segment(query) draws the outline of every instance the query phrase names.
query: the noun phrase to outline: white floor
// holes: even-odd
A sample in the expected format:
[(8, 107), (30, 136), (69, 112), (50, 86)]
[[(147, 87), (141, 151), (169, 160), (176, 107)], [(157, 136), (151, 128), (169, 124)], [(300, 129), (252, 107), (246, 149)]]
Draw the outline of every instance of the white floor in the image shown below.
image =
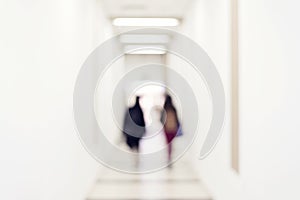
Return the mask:
[(86, 200), (211, 200), (211, 198), (202, 182), (197, 177), (192, 167), (186, 162), (178, 161), (180, 162), (175, 163), (172, 168), (168, 168), (154, 173), (138, 175), (126, 174), (118, 172), (105, 168), (102, 172), (88, 196)]

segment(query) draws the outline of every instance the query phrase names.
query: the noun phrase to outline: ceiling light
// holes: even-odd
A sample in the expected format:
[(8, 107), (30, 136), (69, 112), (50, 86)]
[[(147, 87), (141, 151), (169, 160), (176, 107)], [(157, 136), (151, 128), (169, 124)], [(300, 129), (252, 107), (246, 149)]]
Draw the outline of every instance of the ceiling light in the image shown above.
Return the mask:
[(153, 49), (144, 49), (140, 50), (137, 50), (126, 54), (130, 54), (143, 55), (161, 55), (166, 53), (167, 52), (163, 50)]
[(169, 43), (170, 39), (170, 36), (165, 34), (122, 34), (120, 37), (120, 41), (121, 43), (138, 44), (145, 44), (143, 43), (150, 44), (164, 44)]
[(166, 47), (162, 45), (130, 45), (126, 45), (124, 48), (125, 53), (128, 54), (161, 54), (165, 54), (166, 52)]
[(168, 26), (178, 26), (179, 22), (179, 20), (175, 18), (115, 18), (113, 21), (113, 25), (116, 26), (145, 26), (143, 27), (151, 26), (155, 27)]

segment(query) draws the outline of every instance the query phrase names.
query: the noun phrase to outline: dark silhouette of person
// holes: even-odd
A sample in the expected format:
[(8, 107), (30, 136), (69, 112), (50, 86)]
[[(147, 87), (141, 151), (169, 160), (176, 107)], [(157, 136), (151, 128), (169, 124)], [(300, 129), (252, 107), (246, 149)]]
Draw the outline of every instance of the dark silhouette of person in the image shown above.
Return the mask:
[(133, 150), (139, 151), (139, 144), (140, 140), (143, 136), (145, 133), (145, 123), (144, 119), (143, 112), (140, 105), (140, 98), (138, 95), (134, 106), (129, 108), (126, 113), (125, 116), (123, 132), (125, 136), (127, 145)]
[(172, 141), (176, 136), (180, 126), (179, 120), (178, 120), (176, 108), (174, 106), (172, 102), (172, 99), (170, 95), (166, 95), (166, 99), (164, 105), (161, 118), (161, 121), (163, 125), (165, 136), (168, 147), (168, 161), (171, 161), (172, 151)]

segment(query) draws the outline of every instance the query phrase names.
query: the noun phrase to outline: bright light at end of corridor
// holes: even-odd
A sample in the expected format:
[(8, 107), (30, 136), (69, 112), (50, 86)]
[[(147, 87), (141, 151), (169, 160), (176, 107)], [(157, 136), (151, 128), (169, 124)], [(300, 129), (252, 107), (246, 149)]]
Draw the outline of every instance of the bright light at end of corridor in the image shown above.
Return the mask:
[(116, 26), (136, 26), (140, 27), (141, 26), (146, 27), (150, 26), (157, 27), (161, 27), (166, 26), (171, 27), (178, 26), (179, 24), (179, 20), (175, 18), (115, 18), (113, 21), (113, 25)]

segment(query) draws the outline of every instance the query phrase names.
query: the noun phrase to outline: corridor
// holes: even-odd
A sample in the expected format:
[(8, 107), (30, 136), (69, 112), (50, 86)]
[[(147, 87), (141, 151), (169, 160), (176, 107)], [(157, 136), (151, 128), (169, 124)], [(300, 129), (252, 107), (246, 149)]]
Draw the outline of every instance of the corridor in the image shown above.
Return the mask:
[(89, 0), (0, 0), (0, 186), (0, 199), (7, 200), (290, 200), (300, 200), (299, 186), (300, 174), (300, 136), (299, 132), (300, 94), (300, 38), (300, 1), (291, 0)]

